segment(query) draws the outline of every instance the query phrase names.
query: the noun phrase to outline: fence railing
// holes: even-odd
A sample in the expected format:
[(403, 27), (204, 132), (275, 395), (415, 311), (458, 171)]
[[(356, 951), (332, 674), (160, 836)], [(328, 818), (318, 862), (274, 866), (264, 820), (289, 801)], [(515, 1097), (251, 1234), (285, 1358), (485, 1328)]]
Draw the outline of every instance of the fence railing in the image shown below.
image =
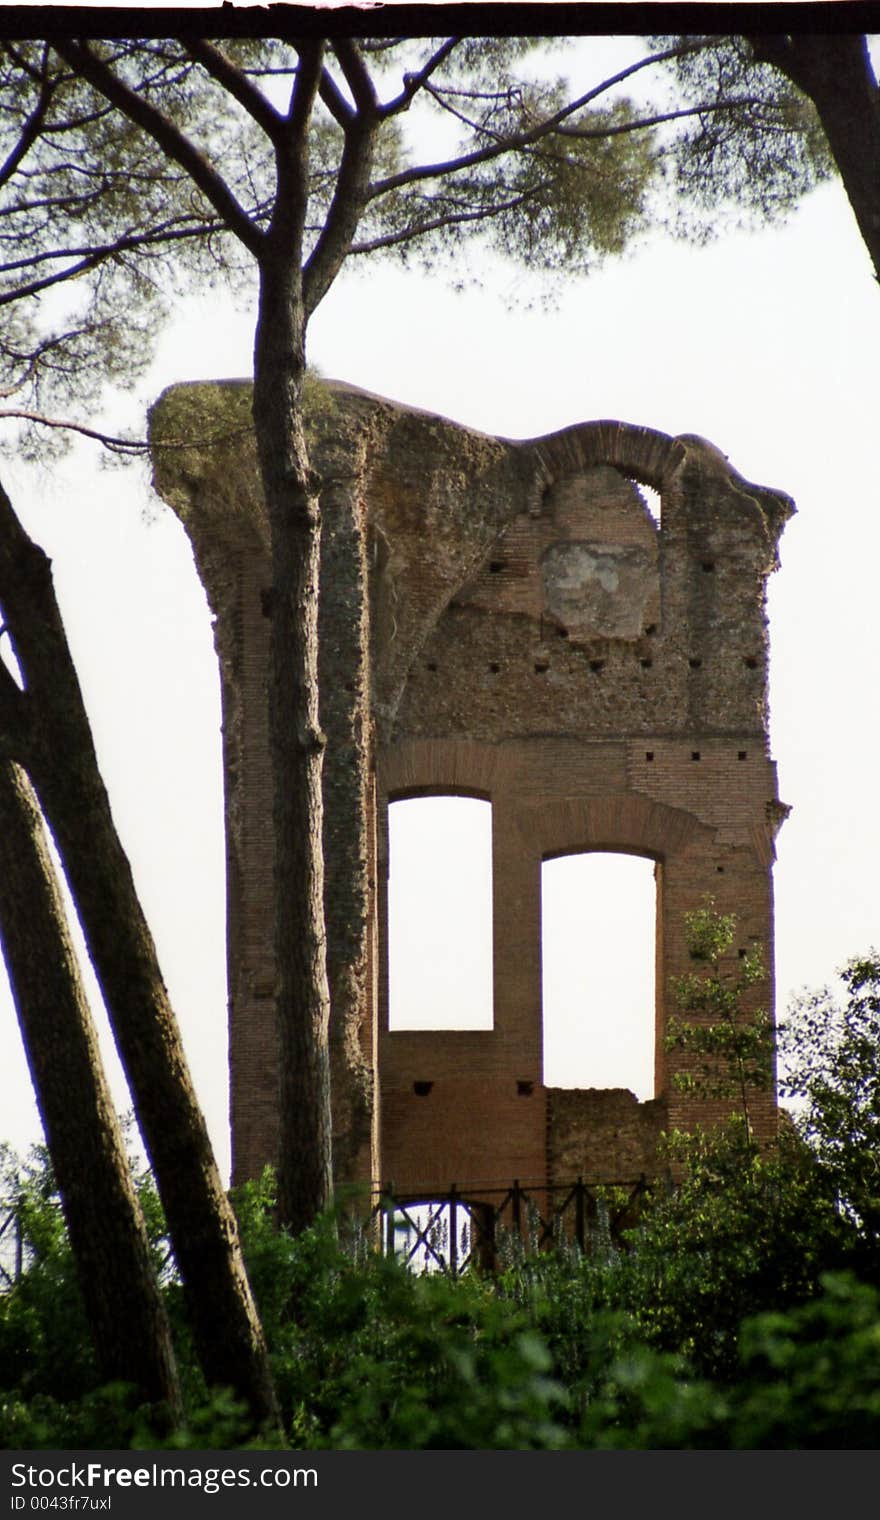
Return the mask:
[(24, 1266), (24, 1238), (21, 1215), (19, 1209), (13, 1209), (0, 1217), (0, 1291), (15, 1285), (21, 1278)]
[[(622, 1232), (635, 1218), (639, 1199), (648, 1186), (645, 1175), (633, 1179), (592, 1181), (579, 1177), (573, 1182), (482, 1185), (464, 1189), (454, 1183), (445, 1191), (412, 1189), (398, 1190), (391, 1182), (373, 1194), (371, 1221), (385, 1252), (417, 1270), (440, 1271), (455, 1276), (474, 1266), (493, 1271), (524, 1255), (532, 1255), (551, 1247), (569, 1245), (584, 1253), (619, 1244)], [(0, 1215), (0, 1294), (15, 1286), (24, 1271), (27, 1248), (19, 1208)]]
[(638, 1201), (648, 1185), (643, 1174), (636, 1179), (589, 1181), (579, 1177), (573, 1182), (498, 1185), (463, 1189), (452, 1183), (447, 1191), (397, 1190), (391, 1182), (381, 1189), (371, 1214), (380, 1229), (384, 1252), (417, 1269), (459, 1274), (472, 1266), (494, 1271), (508, 1260), (566, 1244), (586, 1253), (601, 1245), (619, 1245), (622, 1230), (634, 1219)]

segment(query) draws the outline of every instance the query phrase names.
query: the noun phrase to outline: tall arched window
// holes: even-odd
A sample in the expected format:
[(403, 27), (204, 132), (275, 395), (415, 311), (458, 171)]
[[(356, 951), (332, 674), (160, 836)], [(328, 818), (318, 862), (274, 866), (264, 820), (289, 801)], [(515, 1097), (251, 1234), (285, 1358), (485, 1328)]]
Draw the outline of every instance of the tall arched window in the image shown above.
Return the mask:
[(401, 799), (389, 805), (388, 956), (390, 1030), (492, 1029), (493, 1022), (492, 919), (492, 811), (490, 802), (462, 796), (435, 796)]
[(544, 1082), (548, 1086), (583, 1088), (628, 1088), (640, 1101), (654, 1097), (656, 888), (654, 861), (629, 855), (593, 852), (546, 859), (542, 869), (542, 983)]

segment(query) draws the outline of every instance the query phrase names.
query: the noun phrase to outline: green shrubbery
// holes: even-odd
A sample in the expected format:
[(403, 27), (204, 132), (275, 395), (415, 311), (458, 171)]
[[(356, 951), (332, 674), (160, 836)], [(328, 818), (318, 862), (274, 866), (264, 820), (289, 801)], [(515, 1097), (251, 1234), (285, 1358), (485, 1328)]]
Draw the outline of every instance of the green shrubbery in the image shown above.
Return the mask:
[[(807, 1447), (875, 1446), (880, 1428), (880, 1304), (876, 1288), (846, 1273), (826, 1274), (820, 1240), (786, 1235), (787, 1214), (758, 1233), (761, 1204), (733, 1224), (748, 1183), (722, 1201), (734, 1160), (729, 1139), (710, 1179), (708, 1143), (686, 1187), (650, 1208), (623, 1250), (593, 1257), (558, 1251), (523, 1261), (495, 1280), (470, 1273), (455, 1281), (440, 1274), (418, 1276), (373, 1251), (344, 1251), (329, 1220), (295, 1240), (274, 1233), (268, 1178), (243, 1190), (239, 1199), (245, 1243), (269, 1341), (290, 1444), (296, 1448), (481, 1449)], [(189, 1420), (170, 1440), (158, 1437), (124, 1388), (98, 1388), (66, 1243), (50, 1218), (56, 1206), (48, 1192), (38, 1219), (44, 1253), (0, 1301), (0, 1354), (6, 1388), (0, 1396), (0, 1445), (23, 1448), (160, 1446), (234, 1447), (247, 1439), (243, 1413), (224, 1395), (208, 1397), (180, 1336), (180, 1362), (188, 1374)], [(763, 1201), (784, 1191), (781, 1162), (755, 1162), (753, 1184)], [(843, 1243), (836, 1228), (829, 1233), (830, 1255), (840, 1260)], [(737, 1316), (738, 1307), (750, 1303), (764, 1312)]]
[[(798, 1127), (786, 1125), (773, 1152), (759, 1153), (741, 1122), (711, 1136), (673, 1137), (669, 1144), (678, 1186), (657, 1188), (643, 1203), (639, 1221), (616, 1246), (600, 1229), (588, 1255), (563, 1248), (514, 1262), (496, 1276), (416, 1274), (377, 1253), (364, 1233), (349, 1235), (342, 1214), (293, 1239), (275, 1230), (271, 1175), (238, 1191), (235, 1199), (251, 1278), (266, 1333), (288, 1441), (298, 1449), (871, 1448), (880, 1444), (880, 1276), (877, 1269), (877, 1154), (871, 1150), (880, 1103), (880, 962), (876, 958), (849, 967), (847, 1010), (809, 1000), (810, 1018), (790, 1035), (805, 1079)], [(188, 1343), (179, 1287), (170, 1263), (162, 1271), (189, 1411), (184, 1429), (160, 1438), (125, 1387), (100, 1388), (52, 1178), (42, 1155), (25, 1165), (4, 1157), (0, 1211), (18, 1202), (28, 1245), (25, 1270), (14, 1288), (0, 1296), (0, 1445), (17, 1448), (158, 1446), (231, 1447), (247, 1443), (247, 1421), (228, 1395), (206, 1390)], [(147, 1177), (140, 1179), (158, 1262), (166, 1251), (156, 1193)], [(821, 1005), (822, 1062), (810, 1056), (819, 1036), (805, 1035)]]

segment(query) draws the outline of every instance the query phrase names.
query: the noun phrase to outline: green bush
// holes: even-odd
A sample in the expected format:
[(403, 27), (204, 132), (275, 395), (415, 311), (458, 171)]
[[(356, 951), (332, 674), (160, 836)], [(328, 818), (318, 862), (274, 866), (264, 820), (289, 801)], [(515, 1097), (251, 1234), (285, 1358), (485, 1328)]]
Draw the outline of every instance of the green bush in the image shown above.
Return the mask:
[[(641, 1202), (638, 1222), (616, 1243), (597, 1229), (588, 1255), (560, 1247), (528, 1258), (512, 1251), (498, 1276), (417, 1274), (375, 1252), (368, 1231), (351, 1231), (342, 1213), (293, 1239), (276, 1229), (272, 1173), (234, 1194), (245, 1256), (268, 1342), (288, 1439), (296, 1448), (355, 1449), (771, 1448), (876, 1447), (880, 1428), (880, 1215), (876, 1143), (880, 1121), (880, 963), (872, 956), (846, 968), (847, 1004), (839, 1010), (826, 993), (802, 1001), (789, 1028), (790, 1082), (804, 1104), (797, 1125), (784, 1124), (776, 1147), (759, 1153), (743, 1120), (709, 1134), (669, 1137), (668, 1164), (676, 1186), (657, 1184)], [(26, 1238), (25, 1271), (0, 1299), (0, 1445), (23, 1448), (171, 1445), (230, 1449), (246, 1441), (246, 1421), (227, 1390), (207, 1390), (191, 1346), (180, 1285), (168, 1253), (161, 1208), (149, 1175), (140, 1176), (139, 1188), (173, 1329), (187, 1412), (182, 1427), (164, 1438), (150, 1429), (129, 1388), (100, 1388), (58, 1198), (44, 1151), (22, 1161), (0, 1154), (0, 1211), (18, 1208)]]
[(555, 1448), (565, 1443), (563, 1389), (551, 1375), (551, 1355), (517, 1304), (496, 1294), (492, 1282), (471, 1274), (455, 1281), (441, 1274), (415, 1275), (398, 1262), (361, 1247), (352, 1254), (340, 1248), (334, 1220), (325, 1220), (293, 1241), (271, 1226), (272, 1201), (271, 1176), (237, 1195), (245, 1258), (272, 1352), (276, 1384), (293, 1443), (298, 1447), (413, 1449), (440, 1448)]

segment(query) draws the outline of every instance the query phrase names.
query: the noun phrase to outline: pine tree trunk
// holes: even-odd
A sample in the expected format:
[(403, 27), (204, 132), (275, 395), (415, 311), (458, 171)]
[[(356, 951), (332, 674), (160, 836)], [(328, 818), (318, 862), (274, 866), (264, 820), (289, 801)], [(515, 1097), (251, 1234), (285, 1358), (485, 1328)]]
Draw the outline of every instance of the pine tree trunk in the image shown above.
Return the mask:
[(785, 73), (813, 102), (874, 267), (876, 277), (880, 281), (880, 95), (864, 35), (843, 31), (830, 34), (757, 35), (749, 38), (757, 59), (769, 62)]
[(0, 936), (28, 1062), (67, 1225), (81, 1291), (102, 1377), (134, 1384), (143, 1400), (165, 1407), (166, 1416), (180, 1418), (181, 1406), (169, 1326), (151, 1261), (147, 1233), (103, 1069), (96, 1036), (34, 796), (20, 767), (0, 760)]
[(322, 799), (323, 738), (318, 713), (318, 587), (320, 524), (317, 486), (310, 469), (302, 424), (305, 329), (298, 268), (282, 257), (261, 266), (260, 303), (255, 352), (254, 419), (271, 544), (271, 584), (264, 602), (271, 621), (269, 669), (269, 726), (273, 789), (275, 938), (280, 1092), (279, 1212), (282, 1223), (296, 1232), (310, 1224), (331, 1199), (332, 1173), (328, 1036), (329, 1013), (323, 897)]
[(231, 1387), (247, 1404), (257, 1425), (277, 1426), (277, 1409), (262, 1331), (245, 1272), (235, 1217), (222, 1185), (150, 934), (100, 775), (88, 721), (54, 593), (49, 560), (25, 534), (0, 487), (0, 599), (25, 681), (28, 716), (17, 757), (29, 774), (55, 838), (130, 1087), (138, 1122), (151, 1160), (185, 1294), (199, 1358), (209, 1384)]

